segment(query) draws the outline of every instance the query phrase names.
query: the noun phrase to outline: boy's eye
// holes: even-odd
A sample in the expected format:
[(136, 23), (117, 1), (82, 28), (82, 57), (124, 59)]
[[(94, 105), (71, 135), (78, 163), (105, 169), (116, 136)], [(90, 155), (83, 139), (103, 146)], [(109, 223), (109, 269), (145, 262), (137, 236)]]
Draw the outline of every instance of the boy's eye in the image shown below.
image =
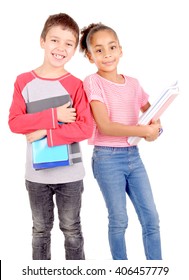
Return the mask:
[(57, 40), (55, 39), (50, 40), (53, 42), (57, 42)]
[(103, 51), (101, 49), (97, 49), (96, 51), (97, 53), (101, 53)]
[(111, 46), (112, 51), (113, 50), (116, 49), (116, 46)]

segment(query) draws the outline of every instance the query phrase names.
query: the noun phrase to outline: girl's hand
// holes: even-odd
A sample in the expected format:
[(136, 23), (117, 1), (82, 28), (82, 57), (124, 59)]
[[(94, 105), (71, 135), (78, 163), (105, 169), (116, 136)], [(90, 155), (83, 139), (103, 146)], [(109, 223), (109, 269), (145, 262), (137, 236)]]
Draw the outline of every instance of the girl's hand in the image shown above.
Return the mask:
[(145, 138), (146, 141), (153, 141), (157, 139), (158, 138), (161, 127), (160, 120), (156, 120), (158, 121), (152, 121), (150, 125), (148, 127), (148, 133), (146, 137)]
[(29, 143), (31, 143), (42, 138), (47, 135), (47, 131), (45, 130), (38, 130), (31, 133), (27, 134), (26, 133), (26, 138)]
[(57, 107), (57, 118), (59, 122), (68, 123), (70, 123), (75, 122), (76, 118), (76, 112), (75, 108), (70, 108), (70, 102), (67, 102), (67, 103), (61, 106)]

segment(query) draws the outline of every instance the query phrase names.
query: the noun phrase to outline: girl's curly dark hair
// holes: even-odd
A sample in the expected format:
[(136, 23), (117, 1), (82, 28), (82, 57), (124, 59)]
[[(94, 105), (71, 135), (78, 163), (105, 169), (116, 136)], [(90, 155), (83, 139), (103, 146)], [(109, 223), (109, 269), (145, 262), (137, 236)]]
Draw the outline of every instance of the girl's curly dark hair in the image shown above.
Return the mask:
[(107, 30), (112, 31), (118, 40), (118, 37), (115, 31), (111, 28), (105, 25), (100, 22), (98, 23), (92, 23), (86, 27), (84, 27), (81, 31), (81, 36), (79, 44), (79, 48), (80, 52), (83, 52), (85, 56), (89, 50), (89, 44), (92, 37), (94, 33), (95, 33), (102, 30)]

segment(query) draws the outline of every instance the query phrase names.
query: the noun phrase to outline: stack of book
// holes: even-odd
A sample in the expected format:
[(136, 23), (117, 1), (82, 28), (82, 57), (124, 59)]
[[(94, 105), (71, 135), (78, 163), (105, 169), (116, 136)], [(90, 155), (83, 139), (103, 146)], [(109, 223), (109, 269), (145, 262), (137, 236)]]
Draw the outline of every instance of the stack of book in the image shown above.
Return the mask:
[[(51, 168), (59, 166), (64, 166), (71, 165), (73, 164), (71, 159), (70, 158), (70, 153), (71, 145), (67, 145), (65, 144), (57, 146), (49, 147), (47, 141), (47, 137), (45, 137), (41, 139), (33, 142), (32, 145), (32, 149), (33, 165), (34, 169), (38, 170), (42, 169)], [(72, 102), (69, 95), (63, 95), (56, 98), (55, 97), (49, 106), (49, 102), (40, 102), (41, 108), (39, 109), (43, 110), (51, 108), (50, 107), (54, 108), (63, 105), (69, 101), (70, 101), (71, 104)], [(34, 113), (39, 112), (38, 106), (34, 106), (33, 102), (29, 103), (27, 103), (27, 113)], [(61, 121), (59, 124), (64, 125)]]
[(41, 169), (51, 168), (59, 166), (66, 166), (71, 164), (69, 157), (69, 145), (64, 145), (49, 147), (47, 143), (47, 137), (45, 137), (41, 139), (33, 142), (32, 145), (33, 161), (33, 165), (34, 169), (38, 170)]
[[(178, 96), (179, 92), (178, 82), (176, 82), (176, 83), (165, 89), (160, 95), (157, 99), (148, 109), (148, 110), (143, 113), (140, 117), (138, 123), (138, 125), (147, 125), (153, 120), (158, 120), (160, 117), (164, 112), (177, 96)], [(128, 137), (128, 143), (131, 145), (137, 145), (142, 138), (140, 137), (134, 136), (132, 137)]]

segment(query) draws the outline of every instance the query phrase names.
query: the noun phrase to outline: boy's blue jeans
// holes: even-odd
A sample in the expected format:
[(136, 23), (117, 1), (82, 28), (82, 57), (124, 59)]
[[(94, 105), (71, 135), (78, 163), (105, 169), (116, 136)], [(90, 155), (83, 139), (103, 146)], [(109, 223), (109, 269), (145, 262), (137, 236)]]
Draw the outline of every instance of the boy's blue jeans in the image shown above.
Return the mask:
[(31, 209), (32, 210), (33, 228), (33, 237), (32, 241), (33, 255), (33, 260), (51, 260), (51, 231), (53, 227), (54, 217), (54, 208), (53, 195), (55, 195), (58, 212), (59, 222), (59, 226), (64, 235), (65, 240), (64, 244), (65, 248), (65, 258), (68, 260), (81, 260), (85, 259), (83, 245), (84, 247), (84, 243), (81, 228), (80, 220), (81, 198), (83, 190), (83, 180), (69, 183), (48, 185), (26, 181), (26, 187), (28, 191)]
[(141, 160), (137, 146), (119, 148), (95, 146), (94, 148), (92, 160), (92, 165), (94, 177), (96, 178), (104, 198), (108, 210), (109, 228), (109, 241), (111, 253), (114, 260), (127, 260), (127, 256), (125, 240), (125, 232), (128, 225), (128, 220), (126, 204), (126, 193), (130, 198), (134, 206), (142, 228), (143, 241), (146, 259), (151, 260), (162, 260), (161, 251), (161, 247), (159, 225), (159, 219), (153, 197), (149, 180), (144, 166)]

